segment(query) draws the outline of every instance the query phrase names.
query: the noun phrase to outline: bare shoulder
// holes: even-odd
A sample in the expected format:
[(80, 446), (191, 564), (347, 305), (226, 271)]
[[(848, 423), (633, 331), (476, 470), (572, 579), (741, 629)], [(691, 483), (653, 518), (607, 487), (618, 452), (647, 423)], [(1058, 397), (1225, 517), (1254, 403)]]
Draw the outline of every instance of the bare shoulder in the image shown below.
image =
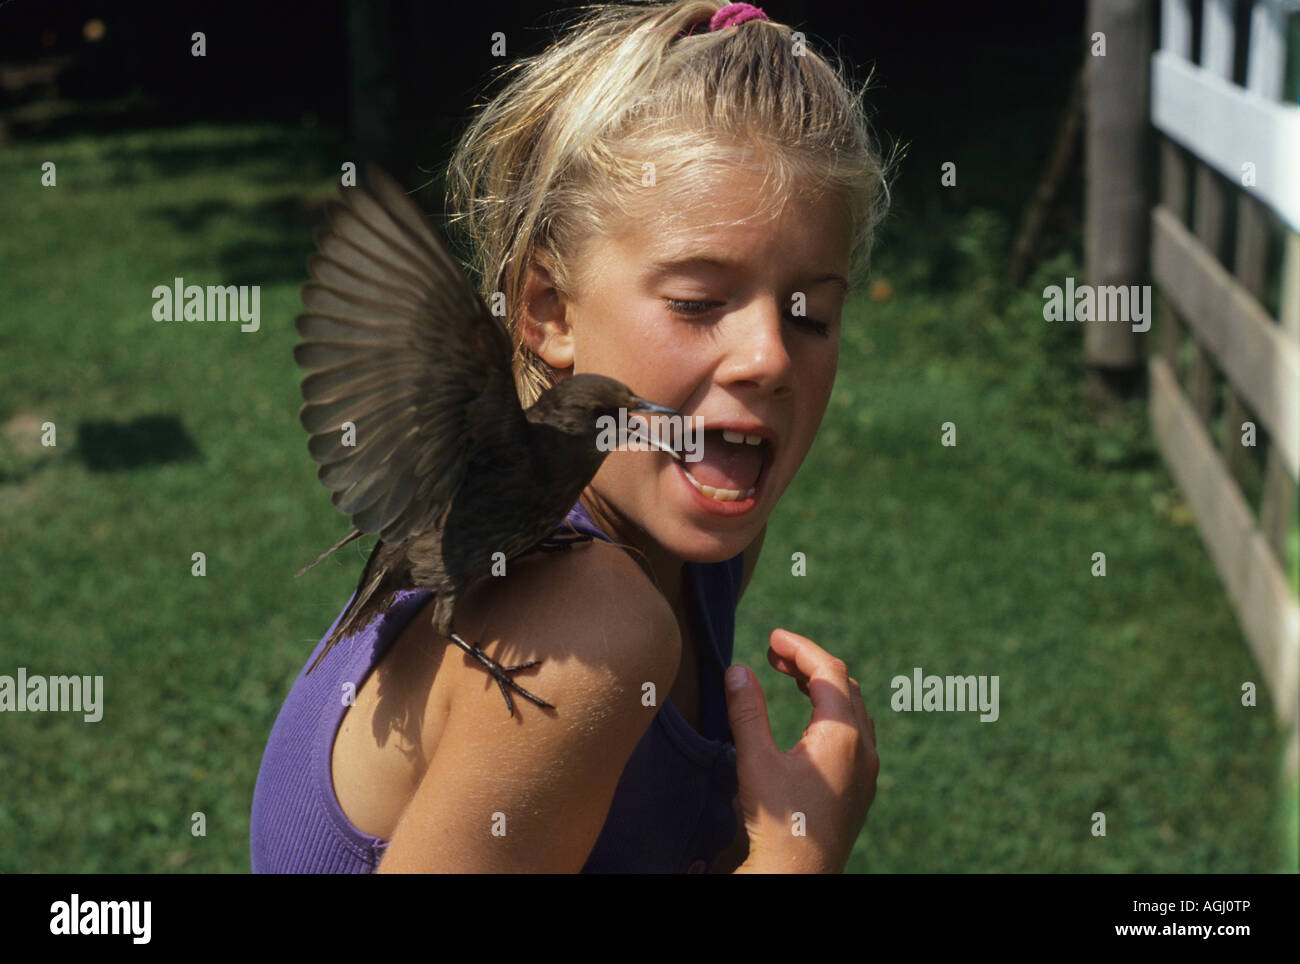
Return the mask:
[(593, 676), (607, 676), (625, 682), (674, 677), (680, 657), (681, 641), (676, 619), (668, 603), (626, 553), (608, 543), (593, 541), (556, 553), (538, 554), (509, 562), (506, 576), (483, 580), (468, 593), (456, 611), (456, 625), (461, 635), (480, 644), (506, 666), (541, 659), (543, 666), (520, 676), (522, 686), (524, 676), (540, 685), (550, 669), (561, 671), (560, 686), (590, 682)]
[[(579, 871), (604, 823), (620, 774), (675, 680), (682, 647), (673, 611), (632, 560), (615, 547), (599, 542), (509, 562), (506, 576), (485, 580), (466, 594), (456, 612), (456, 631), (506, 666), (540, 659), (540, 665), (515, 675), (519, 684), (556, 706), (548, 711), (515, 696), (516, 714), (510, 717), (496, 684), (477, 664), (454, 648), (448, 649), (438, 676), (447, 698), (447, 714), (436, 750), (392, 837), (381, 871)], [(657, 694), (653, 702), (643, 699), (648, 683)]]

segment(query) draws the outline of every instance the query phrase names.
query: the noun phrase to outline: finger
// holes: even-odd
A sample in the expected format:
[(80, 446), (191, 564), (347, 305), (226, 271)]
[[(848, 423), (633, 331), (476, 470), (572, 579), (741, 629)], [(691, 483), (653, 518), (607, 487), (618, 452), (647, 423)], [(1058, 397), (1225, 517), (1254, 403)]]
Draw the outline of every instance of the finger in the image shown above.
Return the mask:
[(776, 628), (770, 634), (769, 643), (776, 656), (794, 664), (801, 672), (811, 677), (818, 666), (833, 661), (835, 657), (809, 638), (782, 628)]
[(798, 687), (803, 694), (810, 697), (807, 677), (802, 674), (792, 662), (776, 654), (770, 647), (767, 653), (769, 663), (778, 671), (795, 679)]
[(781, 656), (794, 662), (797, 670), (808, 678), (809, 695), (813, 705), (812, 725), (824, 720), (832, 720), (857, 726), (858, 722), (852, 703), (847, 666), (808, 638), (777, 628), (770, 635), (770, 645)]
[(779, 657), (772, 665), (779, 671), (791, 677), (795, 682), (801, 692), (806, 696), (810, 696), (808, 688), (809, 680), (795, 668), (791, 663), (781, 661)]
[(869, 739), (871, 744), (874, 748), (875, 742), (874, 724), (866, 710), (861, 691), (860, 685), (856, 679), (850, 678), (850, 685), (852, 693), (851, 703), (858, 721), (860, 731), (863, 733), (864, 739)]
[(861, 688), (856, 679), (849, 678), (854, 691), (854, 707), (862, 722), (862, 730), (869, 740), (872, 748), (876, 749), (876, 734), (874, 720), (866, 709), (861, 693)]
[(802, 679), (806, 681), (807, 677), (803, 674), (793, 662), (778, 654), (770, 646), (767, 652), (767, 656), (769, 663), (773, 668), (782, 673), (798, 679)]
[[(761, 759), (776, 750), (771, 730), (765, 698), (756, 676), (744, 664), (735, 664), (727, 671), (724, 685), (729, 720), (736, 749), (738, 776), (743, 779), (745, 775), (738, 771), (745, 770), (753, 778), (757, 777), (756, 767)], [(741, 684), (735, 685), (737, 678)]]

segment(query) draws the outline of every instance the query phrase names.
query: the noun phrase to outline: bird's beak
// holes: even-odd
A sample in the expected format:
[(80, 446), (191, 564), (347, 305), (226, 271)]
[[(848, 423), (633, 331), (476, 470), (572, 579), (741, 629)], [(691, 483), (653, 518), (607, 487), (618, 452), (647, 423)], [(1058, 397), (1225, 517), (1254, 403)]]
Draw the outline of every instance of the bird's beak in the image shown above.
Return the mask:
[(648, 401), (639, 397), (633, 396), (631, 400), (632, 404), (628, 408), (629, 413), (646, 413), (671, 415), (680, 417), (681, 413), (671, 408)]
[[(628, 408), (628, 414), (661, 414), (682, 418), (681, 413), (674, 409), (634, 396)], [(633, 438), (649, 445), (653, 448), (670, 455), (678, 461), (682, 461), (682, 455), (658, 438), (637, 433)]]

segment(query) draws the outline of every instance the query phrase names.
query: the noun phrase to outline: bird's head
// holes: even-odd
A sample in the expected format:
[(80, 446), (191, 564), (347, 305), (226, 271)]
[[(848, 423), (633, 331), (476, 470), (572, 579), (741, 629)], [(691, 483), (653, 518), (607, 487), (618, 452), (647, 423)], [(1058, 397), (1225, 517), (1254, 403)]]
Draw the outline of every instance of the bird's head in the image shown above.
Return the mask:
[(629, 418), (636, 415), (665, 415), (683, 418), (680, 412), (637, 396), (620, 381), (596, 374), (577, 374), (566, 378), (545, 392), (526, 413), (530, 421), (543, 424), (572, 438), (585, 440), (605, 453), (630, 441), (643, 442), (681, 461), (681, 454), (650, 432), (645, 420)]

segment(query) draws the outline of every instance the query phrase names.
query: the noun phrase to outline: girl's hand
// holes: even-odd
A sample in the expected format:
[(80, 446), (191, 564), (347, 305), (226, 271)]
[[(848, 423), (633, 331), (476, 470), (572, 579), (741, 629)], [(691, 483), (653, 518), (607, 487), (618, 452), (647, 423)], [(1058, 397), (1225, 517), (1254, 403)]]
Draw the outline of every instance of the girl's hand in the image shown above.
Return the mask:
[[(777, 629), (770, 634), (769, 663), (779, 671), (793, 677), (812, 703), (812, 718), (798, 744), (783, 753), (774, 745), (764, 694), (752, 671), (739, 664), (728, 670), (727, 698), (731, 728), (736, 746), (740, 804), (749, 840), (749, 855), (737, 872), (782, 873), (842, 873), (874, 797), (879, 764), (876, 750), (874, 724), (864, 705), (858, 683), (848, 675), (846, 664), (803, 636)], [(742, 686), (732, 689), (731, 676), (743, 672)]]

